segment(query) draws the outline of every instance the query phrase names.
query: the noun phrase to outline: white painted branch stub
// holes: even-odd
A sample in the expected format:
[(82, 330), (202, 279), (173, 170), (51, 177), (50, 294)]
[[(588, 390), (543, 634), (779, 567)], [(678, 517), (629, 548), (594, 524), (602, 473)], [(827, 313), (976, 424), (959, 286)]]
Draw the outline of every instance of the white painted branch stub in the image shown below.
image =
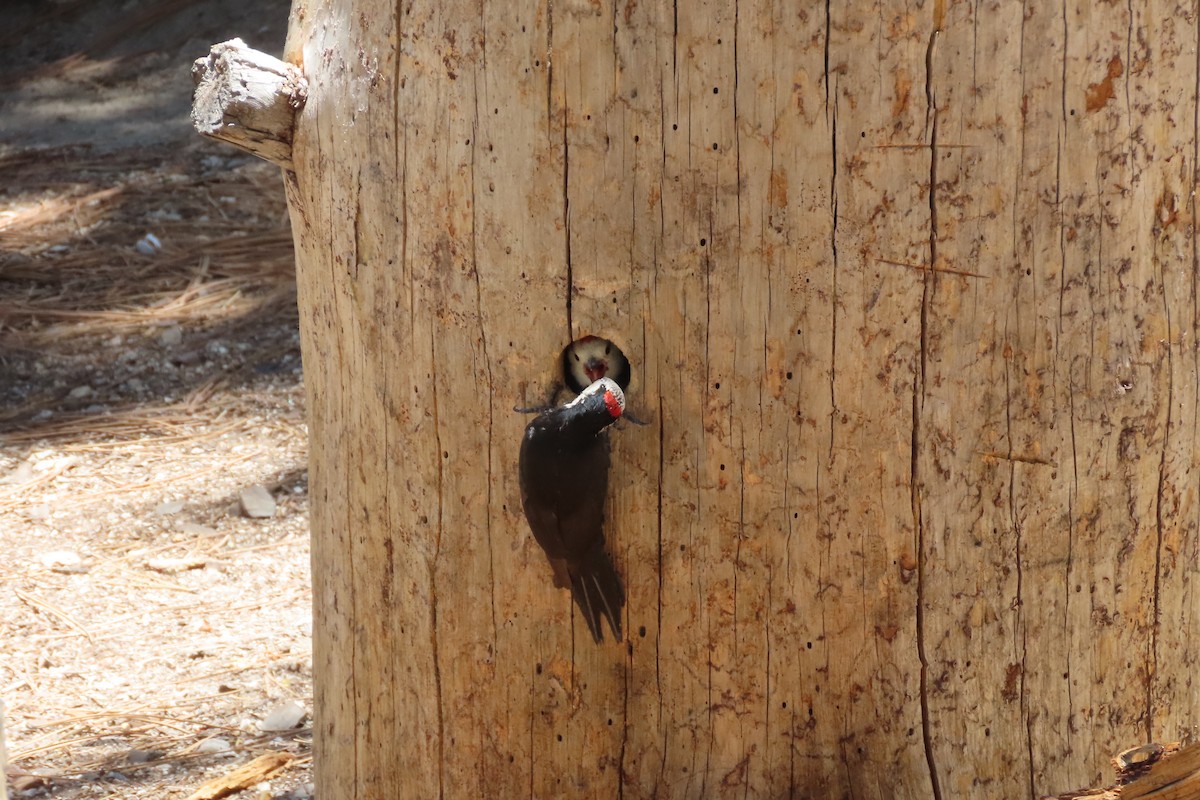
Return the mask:
[(212, 46), (209, 56), (195, 60), (192, 71), (195, 87), (192, 112), (193, 127), (201, 134), (225, 141), (287, 169), (292, 169), (291, 150), (295, 112), (305, 103), (308, 85), (297, 67), (250, 48), (239, 38)]

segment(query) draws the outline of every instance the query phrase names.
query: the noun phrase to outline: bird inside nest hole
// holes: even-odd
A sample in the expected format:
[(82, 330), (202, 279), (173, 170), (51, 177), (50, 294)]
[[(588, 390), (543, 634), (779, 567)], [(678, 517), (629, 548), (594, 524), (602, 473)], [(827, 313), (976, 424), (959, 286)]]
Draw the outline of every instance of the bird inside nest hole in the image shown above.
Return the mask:
[(563, 377), (566, 387), (576, 394), (580, 393), (587, 387), (601, 378), (607, 377), (616, 382), (623, 392), (627, 390), (631, 376), (631, 367), (628, 359), (619, 347), (610, 340), (592, 335), (586, 335), (568, 344), (564, 349), (561, 358)]

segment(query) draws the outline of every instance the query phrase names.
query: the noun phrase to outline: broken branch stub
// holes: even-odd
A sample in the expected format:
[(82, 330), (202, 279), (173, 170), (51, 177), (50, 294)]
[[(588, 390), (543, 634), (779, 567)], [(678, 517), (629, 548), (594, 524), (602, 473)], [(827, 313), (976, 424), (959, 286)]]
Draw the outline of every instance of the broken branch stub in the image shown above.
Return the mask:
[(201, 134), (230, 143), (288, 170), (292, 169), (291, 154), (295, 115), (307, 99), (307, 83), (297, 67), (250, 48), (237, 38), (212, 46), (209, 55), (194, 62), (192, 72), (195, 86), (191, 116), (194, 128)]

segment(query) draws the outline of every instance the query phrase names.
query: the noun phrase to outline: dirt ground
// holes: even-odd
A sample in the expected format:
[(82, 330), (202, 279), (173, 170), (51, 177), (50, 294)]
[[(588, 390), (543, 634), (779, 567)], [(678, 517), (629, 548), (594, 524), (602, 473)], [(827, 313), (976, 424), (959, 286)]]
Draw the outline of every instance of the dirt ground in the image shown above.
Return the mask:
[[(8, 5), (0, 46), (0, 513), (0, 698), (5, 708), (10, 793), (17, 798), (180, 798), (262, 755), (276, 752), (283, 767), (236, 797), (296, 800), (310, 796), (311, 656), (305, 434), (290, 236), (278, 170), (190, 132), (190, 63), (216, 42), (238, 35), (268, 53), (282, 50), (288, 3), (176, 0), (30, 0)], [(242, 496), (253, 487), (275, 505), (248, 516)]]

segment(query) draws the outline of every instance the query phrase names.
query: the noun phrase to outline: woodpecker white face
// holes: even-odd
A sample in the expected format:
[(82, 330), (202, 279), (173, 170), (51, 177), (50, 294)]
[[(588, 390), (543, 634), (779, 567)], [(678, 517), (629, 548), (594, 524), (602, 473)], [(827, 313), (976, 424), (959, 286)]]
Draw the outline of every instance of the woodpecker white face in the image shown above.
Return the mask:
[(628, 360), (618, 347), (607, 339), (589, 335), (581, 338), (570, 344), (563, 352), (563, 365), (564, 379), (568, 387), (576, 393), (582, 392), (585, 388), (599, 379), (607, 377), (613, 380), (623, 389), (628, 386), (630, 378), (630, 368)]

